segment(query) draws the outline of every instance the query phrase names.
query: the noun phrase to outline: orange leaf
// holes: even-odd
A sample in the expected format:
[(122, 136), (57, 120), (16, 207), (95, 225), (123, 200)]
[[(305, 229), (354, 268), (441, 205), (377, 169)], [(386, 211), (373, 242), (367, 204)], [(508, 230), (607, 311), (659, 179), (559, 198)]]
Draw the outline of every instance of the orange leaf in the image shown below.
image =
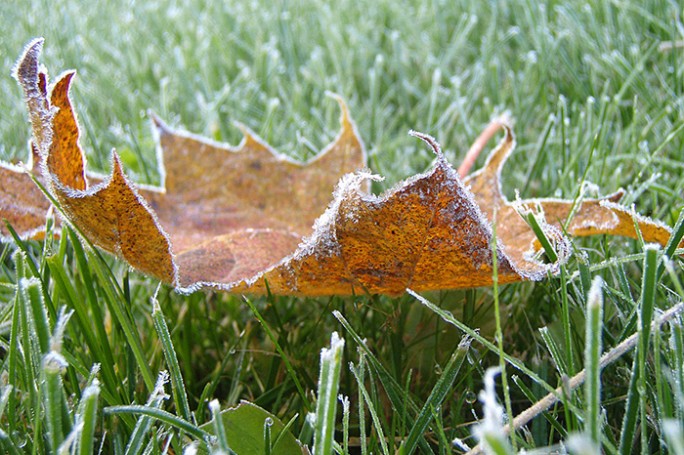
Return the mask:
[[(446, 160), (433, 138), (419, 133), (412, 133), (430, 144), (438, 157), (431, 171), (412, 177), (380, 197), (367, 192), (369, 180), (381, 179), (364, 170), (366, 152), (342, 100), (341, 132), (329, 146), (308, 163), (298, 163), (274, 151), (243, 126), (244, 140), (235, 148), (172, 129), (152, 115), (158, 142), (163, 188), (137, 187), (127, 179), (116, 153), (112, 156), (112, 175), (103, 180), (86, 176), (83, 154), (78, 142), (79, 130), (68, 94), (73, 72), (61, 77), (48, 92), (47, 75), (39, 70), (38, 57), (43, 40), (36, 40), (28, 46), (16, 69), (16, 76), (24, 90), (33, 131), (34, 148), (41, 162), (41, 176), (69, 222), (96, 246), (119, 256), (135, 268), (189, 292), (205, 285), (231, 292), (318, 295), (365, 293), (401, 294), (408, 288), (423, 290), (486, 286), (492, 283), (492, 222), (496, 223), (499, 283), (540, 279), (559, 268), (569, 254), (569, 241), (563, 232), (574, 235), (611, 234), (636, 236), (635, 221), (645, 240), (665, 244), (669, 238), (670, 228), (640, 217), (614, 203), (622, 193), (600, 200), (587, 200), (575, 205), (570, 201), (543, 199), (508, 202), (500, 189), (501, 169), (514, 144), (511, 130), (504, 126), (506, 135), (483, 169), (463, 180)], [(39, 230), (47, 205), (34, 191), (19, 202), (30, 209), (23, 211), (8, 203), (19, 188), (30, 188), (27, 175), (0, 168), (3, 183), (0, 189), (0, 211), (24, 236)], [(542, 231), (556, 246), (558, 261), (545, 265), (535, 257), (540, 248), (535, 235), (518, 211), (542, 211), (549, 223), (538, 214)]]

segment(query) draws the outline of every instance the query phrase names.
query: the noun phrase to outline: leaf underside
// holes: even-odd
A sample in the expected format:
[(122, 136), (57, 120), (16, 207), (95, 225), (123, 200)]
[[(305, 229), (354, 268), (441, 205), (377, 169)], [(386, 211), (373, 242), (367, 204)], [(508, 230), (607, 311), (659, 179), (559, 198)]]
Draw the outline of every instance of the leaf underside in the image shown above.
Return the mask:
[[(667, 243), (672, 230), (617, 204), (622, 192), (604, 198), (575, 201), (548, 199), (508, 201), (501, 190), (501, 171), (514, 146), (513, 131), (504, 126), (505, 137), (490, 155), (483, 168), (462, 180), (429, 136), (416, 134), (432, 145), (437, 157), (431, 171), (410, 178), (379, 197), (368, 192), (369, 182), (378, 178), (365, 169), (366, 155), (352, 119), (341, 99), (341, 131), (332, 143), (308, 163), (298, 163), (276, 152), (245, 127), (242, 143), (235, 148), (172, 129), (152, 114), (154, 130), (158, 139), (162, 187), (138, 187), (127, 178), (116, 153), (112, 154), (112, 173), (107, 177), (88, 175), (79, 141), (79, 127), (68, 95), (74, 72), (67, 73), (48, 89), (47, 75), (38, 62), (42, 39), (29, 43), (14, 72), (23, 88), (33, 132), (32, 145), (34, 167), (23, 170), (11, 165), (0, 165), (0, 214), (24, 237), (40, 237), (50, 204), (26, 172), (32, 172), (58, 202), (62, 216), (93, 244), (122, 258), (135, 268), (187, 292), (206, 286), (234, 293), (316, 295), (375, 293), (397, 295), (409, 288), (419, 291), (487, 286), (492, 284), (492, 225), (496, 226), (499, 283), (535, 280), (556, 272), (569, 256), (570, 242), (566, 234), (577, 236), (612, 234), (637, 238), (637, 228), (645, 242)], [(521, 214), (533, 213), (559, 257), (554, 263), (542, 263), (538, 238)], [(8, 235), (3, 225), (0, 234)]]

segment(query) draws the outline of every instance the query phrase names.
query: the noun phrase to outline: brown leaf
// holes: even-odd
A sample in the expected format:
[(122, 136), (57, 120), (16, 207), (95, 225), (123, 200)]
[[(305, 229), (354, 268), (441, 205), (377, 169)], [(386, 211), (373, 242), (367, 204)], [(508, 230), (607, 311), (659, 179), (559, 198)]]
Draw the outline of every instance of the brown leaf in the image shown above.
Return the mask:
[[(24, 89), (43, 180), (60, 205), (65, 217), (92, 243), (123, 258), (134, 267), (188, 292), (206, 285), (233, 292), (317, 295), (364, 293), (402, 294), (408, 287), (418, 290), (477, 287), (492, 284), (492, 222), (496, 223), (499, 283), (541, 279), (567, 259), (570, 244), (563, 231), (577, 236), (608, 233), (635, 237), (635, 219), (645, 240), (666, 244), (670, 229), (635, 215), (615, 203), (621, 193), (602, 200), (568, 201), (545, 199), (508, 202), (500, 189), (501, 168), (514, 145), (512, 133), (506, 126), (506, 137), (489, 158), (484, 168), (462, 181), (430, 136), (413, 133), (431, 145), (437, 156), (433, 169), (409, 179), (380, 197), (367, 192), (371, 180), (381, 179), (364, 170), (365, 151), (342, 100), (341, 132), (328, 147), (308, 163), (298, 163), (274, 151), (243, 126), (244, 140), (235, 149), (180, 131), (175, 131), (152, 115), (158, 139), (163, 188), (137, 187), (126, 178), (117, 155), (113, 154), (111, 175), (90, 188), (80, 147), (78, 127), (68, 94), (73, 72), (61, 77), (47, 94), (47, 76), (39, 70), (38, 57), (43, 41), (38, 39), (28, 46), (16, 69), (16, 76)], [(3, 203), (2, 212), (23, 235), (39, 229), (47, 206), (35, 192), (24, 200), (32, 216)], [(542, 229), (560, 254), (557, 262), (547, 265), (535, 258), (540, 248), (533, 232), (518, 211), (543, 211), (549, 225), (538, 215)], [(27, 180), (2, 168), (3, 186), (0, 201), (9, 201), (14, 188), (26, 188)]]
[[(42, 238), (45, 226), (46, 216), (50, 207), (50, 203), (44, 196), (41, 190), (34, 183), (29, 175), (33, 167), (31, 162), (26, 165), (14, 165), (0, 162), (0, 219), (5, 220), (24, 238)], [(0, 223), (0, 240), (10, 239), (11, 237), (4, 223)]]
[(671, 228), (643, 217), (616, 203), (625, 194), (622, 190), (601, 199), (589, 199), (576, 201), (553, 199), (532, 199), (509, 202), (503, 194), (501, 187), (501, 175), (504, 165), (515, 145), (511, 129), (505, 126), (506, 136), (497, 149), (491, 153), (482, 169), (465, 178), (465, 184), (470, 186), (478, 205), (483, 208), (489, 221), (493, 222), (494, 211), (498, 211), (497, 222), (497, 235), (505, 247), (506, 252), (516, 258), (526, 254), (529, 249), (538, 239), (523, 218), (514, 214), (521, 211), (531, 211), (540, 215), (556, 229), (555, 234), (562, 232), (575, 236), (585, 236), (607, 234), (637, 238), (636, 224), (644, 241), (666, 245), (671, 235)]

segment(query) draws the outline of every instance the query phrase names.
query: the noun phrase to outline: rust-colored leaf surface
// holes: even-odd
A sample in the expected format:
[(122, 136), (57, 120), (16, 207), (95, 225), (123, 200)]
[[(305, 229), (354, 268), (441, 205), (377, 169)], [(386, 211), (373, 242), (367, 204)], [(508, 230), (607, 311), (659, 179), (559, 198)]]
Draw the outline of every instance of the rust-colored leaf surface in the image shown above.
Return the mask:
[[(569, 201), (546, 199), (507, 201), (500, 188), (503, 164), (514, 147), (513, 133), (505, 126), (505, 137), (480, 170), (462, 180), (430, 136), (412, 133), (430, 144), (437, 157), (431, 171), (410, 178), (382, 196), (368, 194), (369, 181), (380, 178), (365, 170), (365, 150), (346, 107), (341, 100), (341, 131), (335, 140), (310, 162), (298, 163), (272, 149), (244, 127), (242, 144), (234, 148), (170, 128), (153, 115), (163, 184), (162, 188), (139, 187), (129, 181), (115, 152), (112, 156), (112, 173), (106, 178), (89, 178), (79, 143), (79, 128), (68, 94), (74, 73), (67, 73), (50, 87), (38, 61), (42, 39), (29, 44), (16, 68), (16, 77), (24, 90), (31, 124), (39, 178), (58, 202), (63, 216), (93, 244), (124, 259), (135, 268), (187, 292), (206, 286), (236, 293), (314, 295), (377, 293), (399, 295), (407, 289), (424, 290), (479, 287), (493, 284), (492, 226), (496, 227), (499, 283), (539, 279), (556, 271), (569, 255), (570, 245), (565, 233), (576, 236), (610, 234), (637, 237), (636, 225), (645, 241), (667, 244), (670, 228), (646, 219), (617, 204), (621, 192), (600, 200)], [(37, 236), (44, 224), (49, 205), (26, 172), (8, 165), (0, 168), (0, 214), (23, 236)], [(521, 214), (532, 212), (557, 252), (557, 261), (549, 264), (540, 261), (540, 243)]]

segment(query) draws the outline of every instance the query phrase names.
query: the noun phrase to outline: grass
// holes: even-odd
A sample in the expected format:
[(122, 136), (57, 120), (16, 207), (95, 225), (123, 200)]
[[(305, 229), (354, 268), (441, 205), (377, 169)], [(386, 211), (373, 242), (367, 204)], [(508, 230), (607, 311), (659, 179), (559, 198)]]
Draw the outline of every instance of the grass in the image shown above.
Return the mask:
[[(380, 296), (311, 299), (272, 297), (250, 300), (208, 292), (182, 296), (130, 270), (121, 263), (85, 246), (68, 230), (58, 239), (48, 234), (46, 242), (5, 242), (0, 248), (0, 444), (7, 453), (51, 453), (70, 444), (81, 453), (139, 453), (182, 452), (193, 440), (199, 449), (234, 450), (218, 412), (247, 400), (265, 409), (311, 447), (315, 435), (334, 435), (334, 449), (343, 453), (452, 453), (476, 446), (472, 424), (484, 413), (478, 398), (487, 370), (503, 361), (507, 390), (495, 390), (510, 419), (560, 386), (560, 400), (492, 450), (498, 454), (520, 449), (547, 451), (566, 441), (582, 453), (682, 453), (677, 441), (684, 429), (684, 332), (679, 315), (662, 326), (650, 322), (684, 298), (682, 262), (634, 241), (615, 238), (582, 239), (559, 277), (490, 289), (440, 292), (392, 299)], [(237, 143), (241, 136), (231, 122), (242, 121), (283, 152), (301, 160), (311, 157), (337, 134), (337, 107), (324, 93), (332, 90), (346, 99), (369, 152), (371, 169), (388, 178), (374, 187), (377, 192), (429, 166), (433, 155), (407, 133), (411, 128), (435, 136), (454, 165), (491, 117), (507, 109), (516, 120), (517, 147), (504, 178), (507, 195), (575, 197), (591, 181), (605, 194), (625, 187), (625, 202), (673, 227), (684, 205), (684, 49), (658, 50), (661, 43), (684, 39), (681, 5), (674, 1), (528, 2), (419, 1), (327, 2), (315, 0), (260, 2), (104, 2), (96, 7), (66, 0), (1, 1), (0, 16), (7, 29), (0, 37), (0, 158), (24, 161), (29, 132), (20, 89), (8, 74), (25, 44), (35, 36), (46, 36), (44, 63), (55, 73), (74, 67), (79, 71), (74, 93), (90, 168), (105, 171), (110, 149), (116, 146), (131, 177), (140, 183), (159, 183), (147, 113), (150, 108), (170, 123), (219, 140)], [(318, 405), (319, 356), (336, 330), (342, 339), (339, 392), (350, 404), (337, 406), (334, 433), (309, 417)], [(601, 369), (597, 344), (606, 352), (637, 333), (638, 344)], [(586, 388), (570, 389), (568, 379), (588, 366)], [(276, 441), (276, 427), (263, 427), (264, 440)], [(599, 275), (602, 289), (589, 290)], [(325, 406), (336, 408), (328, 392)]]

